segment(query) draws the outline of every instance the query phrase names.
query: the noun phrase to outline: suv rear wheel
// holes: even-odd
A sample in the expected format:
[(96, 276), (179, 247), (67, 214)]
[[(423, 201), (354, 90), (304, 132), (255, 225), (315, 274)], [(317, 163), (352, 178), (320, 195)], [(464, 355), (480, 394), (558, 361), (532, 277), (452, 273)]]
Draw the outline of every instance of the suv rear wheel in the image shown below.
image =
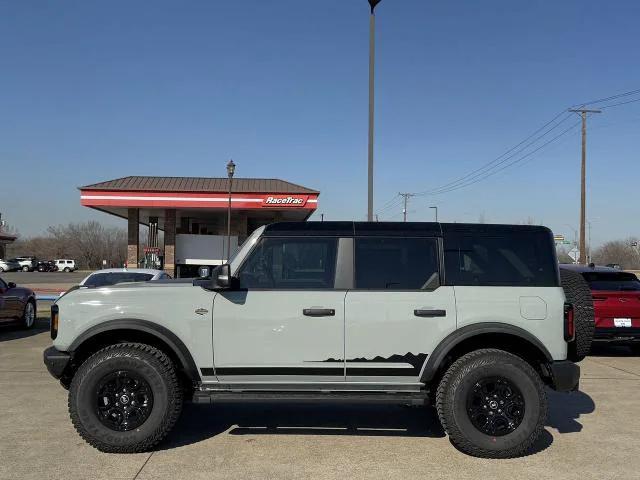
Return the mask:
[(452, 443), (463, 452), (474, 456), (486, 458), (510, 458), (520, 456), (527, 452), (542, 433), (547, 416), (547, 399), (543, 384), (539, 376), (531, 366), (519, 357), (504, 351), (492, 349), (482, 349), (464, 355), (451, 365), (440, 382), (436, 395), (436, 406), (439, 418)]
[(82, 438), (100, 451), (112, 453), (130, 453), (147, 451), (159, 443), (173, 427), (181, 412), (183, 400), (181, 386), (174, 367), (167, 355), (155, 348), (147, 345), (134, 343), (124, 343), (110, 346), (98, 351), (81, 365), (71, 383), (69, 394), (69, 411), (74, 426)]

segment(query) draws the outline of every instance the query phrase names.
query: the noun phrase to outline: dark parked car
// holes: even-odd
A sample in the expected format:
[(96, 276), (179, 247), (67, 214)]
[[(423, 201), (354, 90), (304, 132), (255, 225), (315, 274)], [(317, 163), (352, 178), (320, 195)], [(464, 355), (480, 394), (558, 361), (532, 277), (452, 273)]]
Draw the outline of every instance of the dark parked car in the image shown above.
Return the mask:
[(24, 328), (32, 328), (35, 323), (36, 315), (36, 301), (34, 292), (27, 288), (19, 287), (13, 282), (6, 282), (0, 278), (0, 324), (16, 323), (20, 325)]
[(37, 264), (37, 271), (40, 272), (50, 272), (57, 271), (58, 269), (56, 265), (52, 260), (47, 260), (49, 261), (38, 261)]
[(595, 332), (593, 342), (606, 342), (612, 344), (628, 345), (635, 353), (640, 354), (640, 282), (634, 273), (625, 272), (617, 268), (596, 266), (568, 265), (561, 265), (561, 269), (573, 270), (580, 273), (589, 286), (591, 290), (595, 315)]

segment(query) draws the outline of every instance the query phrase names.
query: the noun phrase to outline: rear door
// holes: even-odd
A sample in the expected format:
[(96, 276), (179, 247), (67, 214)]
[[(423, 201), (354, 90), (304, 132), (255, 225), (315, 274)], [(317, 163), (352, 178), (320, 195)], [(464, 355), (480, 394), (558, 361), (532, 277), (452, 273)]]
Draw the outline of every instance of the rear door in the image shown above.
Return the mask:
[(441, 340), (456, 329), (456, 314), (453, 287), (440, 286), (440, 257), (439, 238), (377, 237), (355, 237), (354, 242), (354, 289), (347, 294), (345, 305), (345, 342), (346, 380), (354, 382), (417, 382), (427, 358)]
[(237, 382), (292, 382), (344, 381), (344, 302), (346, 291), (336, 283), (339, 242), (337, 238), (277, 237), (262, 237), (233, 276), (239, 278), (239, 289), (217, 293), (213, 306), (215, 374), (220, 381)]

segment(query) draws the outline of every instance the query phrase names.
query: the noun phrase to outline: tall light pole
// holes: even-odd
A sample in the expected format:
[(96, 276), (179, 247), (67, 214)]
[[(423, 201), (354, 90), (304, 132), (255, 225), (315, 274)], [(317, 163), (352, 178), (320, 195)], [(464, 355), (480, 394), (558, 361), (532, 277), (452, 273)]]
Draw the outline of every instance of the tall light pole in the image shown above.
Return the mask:
[(375, 62), (375, 16), (374, 9), (382, 0), (368, 0), (370, 7), (370, 25), (369, 48), (369, 119), (368, 142), (368, 200), (367, 219), (369, 222), (373, 221), (373, 206), (374, 174), (373, 161), (374, 163), (374, 84)]
[(428, 208), (436, 210), (435, 211), (435, 222), (438, 222), (438, 207), (436, 206), (431, 206)]
[(230, 247), (231, 225), (231, 220), (232, 184), (233, 178), (235, 171), (235, 163), (231, 159), (226, 166), (228, 177), (228, 201), (227, 236), (227, 263), (230, 258)]

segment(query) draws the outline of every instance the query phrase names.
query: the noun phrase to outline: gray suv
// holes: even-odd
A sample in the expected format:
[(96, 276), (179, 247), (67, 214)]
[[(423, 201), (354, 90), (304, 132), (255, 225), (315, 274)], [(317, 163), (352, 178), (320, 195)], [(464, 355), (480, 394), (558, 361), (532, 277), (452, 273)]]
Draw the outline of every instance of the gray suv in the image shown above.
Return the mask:
[(572, 360), (579, 360), (585, 352), (575, 352), (574, 312), (561, 285), (552, 234), (547, 228), (530, 226), (411, 223), (311, 222), (272, 224), (254, 231), (230, 262), (215, 269), (209, 279), (172, 280), (70, 290), (52, 306), (51, 333), (54, 344), (43, 353), (49, 372), (68, 388), (71, 419), (81, 437), (104, 452), (137, 452), (151, 449), (167, 435), (179, 417), (184, 399), (205, 403), (252, 400), (388, 402), (417, 405), (433, 405), (451, 441), (461, 450), (479, 457), (507, 458), (524, 454), (542, 433), (547, 414), (546, 386), (563, 392), (577, 389), (580, 369)]

